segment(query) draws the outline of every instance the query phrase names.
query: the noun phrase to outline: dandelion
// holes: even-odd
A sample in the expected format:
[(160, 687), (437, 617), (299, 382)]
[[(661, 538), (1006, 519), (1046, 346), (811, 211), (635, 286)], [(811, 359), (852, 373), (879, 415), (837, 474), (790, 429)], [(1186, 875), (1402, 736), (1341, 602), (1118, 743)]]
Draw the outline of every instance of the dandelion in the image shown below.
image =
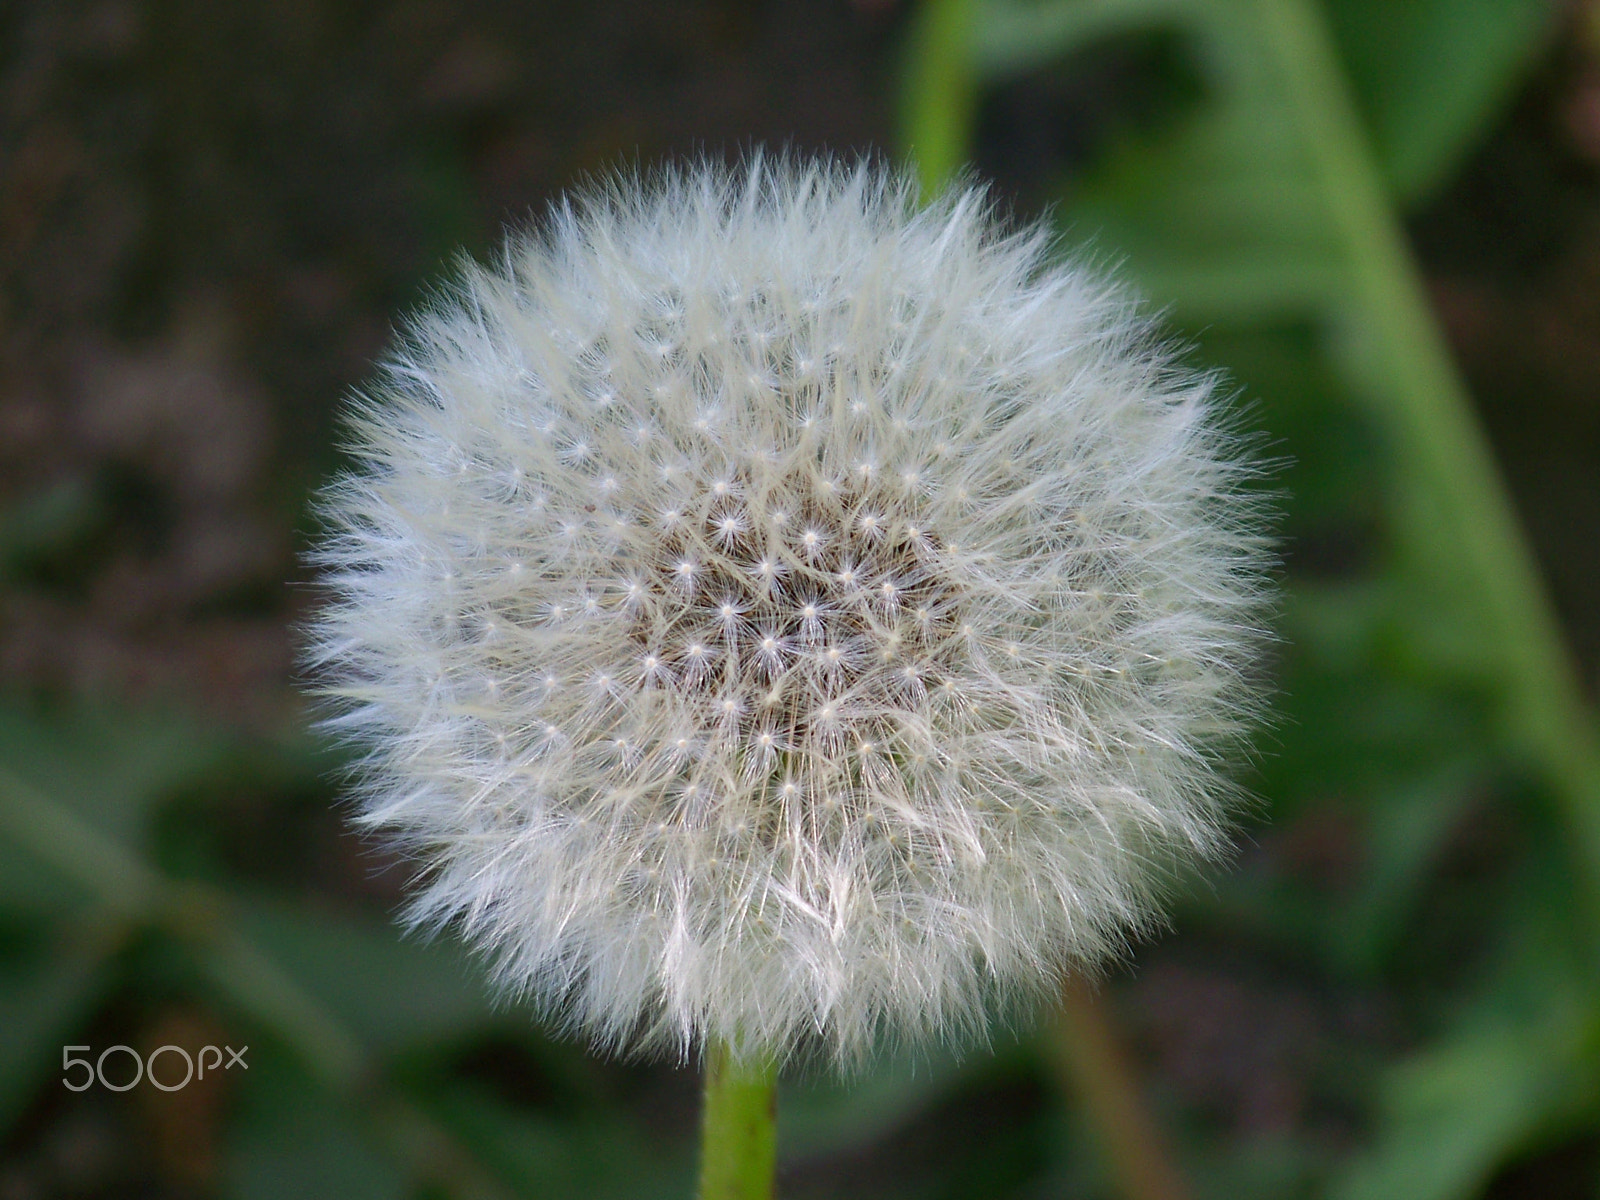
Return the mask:
[(613, 181), (557, 206), (540, 232), (513, 240), (494, 268), (465, 267), (455, 287), (420, 314), (350, 418), (356, 468), (327, 491), (321, 561), (333, 599), (316, 621), (313, 658), (343, 709), (337, 721), (367, 746), (363, 821), (415, 848), (428, 867), (410, 915), (421, 926), (456, 924), (491, 957), (501, 986), (604, 1047), (688, 1055), (705, 1046), (768, 1062), (812, 1050), (848, 1065), (884, 1038), (959, 1042), (981, 1034), (993, 1006), (1043, 997), (1155, 920), (1155, 899), (1174, 866), (1222, 848), (1229, 787), (1217, 766), (1249, 721), (1265, 550), (1248, 465), (1207, 378), (1180, 370), (1123, 293), (1095, 273), (1054, 261), (1044, 228), (1001, 229), (979, 190), (958, 191), (920, 211), (911, 185), (878, 168), (758, 161), (736, 172), (702, 166)]

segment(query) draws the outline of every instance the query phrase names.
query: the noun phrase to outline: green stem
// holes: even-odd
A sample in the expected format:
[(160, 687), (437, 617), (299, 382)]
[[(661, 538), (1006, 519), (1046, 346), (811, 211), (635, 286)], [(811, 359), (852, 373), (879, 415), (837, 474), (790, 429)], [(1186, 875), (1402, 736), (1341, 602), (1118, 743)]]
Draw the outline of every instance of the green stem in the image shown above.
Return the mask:
[(707, 1050), (702, 1127), (702, 1153), (698, 1200), (771, 1200), (776, 1156), (776, 1064), (768, 1062), (748, 1062), (737, 1058), (727, 1044), (718, 1042)]
[(1064, 987), (1057, 1015), (1047, 1035), (1047, 1049), (1064, 1076), (1070, 1079), (1096, 1134), (1109, 1172), (1126, 1200), (1189, 1200), (1190, 1190), (1177, 1169), (1162, 1134), (1144, 1104), (1131, 1067), (1116, 1034), (1108, 1007), (1094, 996), (1087, 984), (1073, 977)]
[(1447, 344), (1433, 316), (1427, 293), (1361, 124), (1321, 8), (1311, 0), (1254, 0), (1295, 120), (1311, 153), (1336, 228), (1349, 256), (1362, 324), (1360, 355), (1371, 378), (1386, 382), (1382, 394), (1392, 399), (1382, 416), (1398, 438), (1411, 487), (1399, 497), (1398, 514), (1413, 552), (1447, 552), (1452, 560), (1426, 564), (1452, 587), (1470, 587), (1487, 619), (1486, 637), (1507, 692), (1502, 716), (1510, 736), (1546, 774), (1572, 833), (1577, 855), (1587, 869), (1592, 916), (1600, 922), (1600, 744), (1554, 612)]
[(965, 164), (972, 142), (976, 108), (976, 85), (972, 51), (976, 12), (976, 0), (927, 0), (916, 11), (907, 44), (908, 56), (903, 74), (900, 129), (904, 143), (901, 150), (914, 163), (924, 202), (934, 197)]

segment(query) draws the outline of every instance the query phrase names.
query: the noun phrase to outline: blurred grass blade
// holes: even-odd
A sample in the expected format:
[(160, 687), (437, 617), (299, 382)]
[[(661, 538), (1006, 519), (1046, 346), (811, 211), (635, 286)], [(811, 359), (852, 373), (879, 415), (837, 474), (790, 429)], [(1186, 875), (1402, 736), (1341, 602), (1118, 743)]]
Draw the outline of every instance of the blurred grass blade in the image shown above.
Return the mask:
[[(1384, 176), (1402, 199), (1412, 203), (1436, 188), (1459, 162), (1491, 116), (1499, 111), (1539, 50), (1549, 40), (1562, 6), (1551, 0), (1404, 0), (1328, 0), (1327, 12)], [(971, 50), (973, 68), (980, 79), (995, 80), (1043, 69), (1072, 50), (1099, 39), (1155, 29), (1180, 29), (1198, 35), (1238, 16), (1241, 0), (981, 0)]]
[[(497, 1197), (503, 1192), (431, 1117), (402, 1097), (387, 1092), (376, 1077), (377, 1064), (359, 1038), (272, 957), (234, 927), (234, 914), (227, 898), (205, 886), (168, 879), (122, 842), (10, 771), (0, 768), (0, 834), (72, 881), (120, 927), (146, 924), (160, 927), (190, 947), (203, 974), (211, 979), (227, 1006), (256, 1022), (294, 1056), (307, 1075), (339, 1100), (367, 1113), (389, 1154), (412, 1180), (430, 1182), (454, 1197)], [(128, 841), (137, 841), (137, 830), (127, 828)]]
[(252, 1053), (250, 1086), (240, 1091), (237, 1115), (230, 1124), (223, 1194), (231, 1200), (396, 1200), (416, 1194), (412, 1182), (390, 1157), (379, 1152), (347, 1107), (268, 1053)]
[(1194, 27), (1204, 15), (1207, 0), (982, 0), (970, 50), (974, 67), (982, 79), (993, 80), (1038, 70), (1080, 46), (1106, 37), (1175, 26)]
[[(1433, 184), (1458, 158), (1548, 29), (1553, 6), (1534, 0), (1398, 5), (1350, 0), (983, 0), (971, 58), (980, 83), (1043, 69), (1127, 33), (1172, 32), (1186, 38), (1202, 83), (1201, 99), (1158, 131), (1121, 135), (1065, 197), (1060, 216), (1072, 235), (1120, 262), (1148, 295), (1211, 340), (1288, 344), (1298, 323), (1314, 331), (1314, 355), (1330, 365), (1340, 404), (1359, 408), (1378, 435), (1387, 468), (1374, 503), (1379, 585), (1286, 607), (1305, 624), (1306, 656), (1350, 650), (1359, 662), (1322, 670), (1320, 689), (1352, 710), (1332, 728), (1346, 733), (1401, 709), (1415, 714), (1414, 728), (1381, 729), (1358, 747), (1394, 755), (1393, 763), (1314, 774), (1326, 792), (1355, 781), (1383, 812), (1372, 824), (1365, 932), (1340, 946), (1317, 921), (1315, 943), (1366, 967), (1407, 924), (1404, 914), (1476, 776), (1511, 756), (1533, 767), (1553, 797), (1580, 882), (1562, 892), (1561, 920), (1582, 925), (1590, 974), (1600, 939), (1600, 742), (1536, 566), (1431, 306), (1395, 208), (1393, 187), (1412, 197)], [(1377, 1149), (1343, 1180), (1338, 1200), (1461, 1200), (1478, 1192), (1497, 1167), (1594, 1103), (1596, 1031), (1592, 982), (1566, 1009), (1546, 1002), (1501, 1016), (1416, 1057), (1392, 1075)], [(1438, 733), (1425, 726), (1465, 696), (1486, 711)], [(1356, 55), (1353, 77), (1340, 59), (1330, 11)], [(1317, 389), (1288, 381), (1289, 404)], [(1326, 752), (1340, 733), (1305, 737)], [(1398, 802), (1403, 777), (1419, 790)], [(976, 121), (943, 116), (947, 130)]]
[(438, 1101), (442, 1118), (462, 1142), (468, 1146), (524, 1196), (563, 1200), (682, 1200), (693, 1191), (693, 1168), (687, 1157), (672, 1156), (663, 1162), (661, 1153), (620, 1123), (578, 1116), (568, 1118), (517, 1110), (473, 1088), (455, 1087)]
[(136, 854), (142, 852), (152, 806), (183, 785), (204, 776), (228, 755), (233, 741), (226, 733), (205, 729), (179, 715), (158, 711), (137, 711), (85, 708), (47, 718), (11, 705), (0, 705), (0, 767), (51, 798), (49, 802), (88, 821), (103, 837)]
[(1372, 401), (1393, 432), (1404, 466), (1396, 499), (1397, 528), (1410, 556), (1481, 614), (1491, 675), (1503, 690), (1503, 721), (1514, 745), (1536, 762), (1554, 786), (1588, 876), (1591, 933), (1600, 932), (1600, 747), (1551, 605), (1457, 371), (1434, 319), (1409, 249), (1365, 140), (1325, 23), (1313, 0), (1252, 0), (1288, 106), (1304, 137), (1350, 267), (1352, 329), (1347, 344)]
[(903, 1054), (876, 1065), (870, 1073), (843, 1082), (825, 1078), (782, 1081), (779, 1090), (779, 1150), (782, 1163), (847, 1154), (893, 1134), (957, 1090), (965, 1078), (963, 1064), (948, 1054), (917, 1057)]
[[(1185, 323), (1245, 322), (1300, 310), (1323, 322), (1353, 395), (1367, 405), (1396, 448), (1392, 516), (1404, 567), (1465, 619), (1453, 644), (1475, 656), (1471, 671), (1495, 687), (1506, 740), (1550, 779), (1588, 873), (1588, 916), (1600, 934), (1600, 745), (1544, 587), (1426, 296), (1341, 66), (1322, 8), (1313, 0), (1171, 0), (1047, 0), (1035, 14), (1077, 12), (1077, 23), (1058, 19), (1055, 50), (1066, 53), (1069, 39), (1104, 36), (1121, 20), (1134, 29), (1168, 18), (1196, 38), (1211, 93), (1195, 112), (1147, 144), (1124, 144), (1083, 184), (1063, 215), (1077, 234), (1120, 256), (1148, 294), (1170, 303)], [(938, 117), (942, 129), (971, 128), (971, 115)], [(950, 96), (912, 87), (932, 105), (952, 103)], [(1021, 11), (1002, 4), (979, 15)], [(912, 80), (932, 70), (913, 61)]]
[(1419, 1055), (1391, 1074), (1386, 1090), (1384, 1132), (1378, 1149), (1358, 1162), (1332, 1192), (1333, 1200), (1460, 1200), (1480, 1194), (1497, 1167), (1546, 1132), (1557, 1131), (1595, 1103), (1593, 1025), (1570, 1013), (1547, 1025), (1514, 1024), (1478, 1032)]
[(1504, 105), (1539, 49), (1548, 42), (1563, 5), (1548, 0), (1404, 0), (1328, 0), (1328, 15), (1358, 101), (1372, 136), (1373, 149), (1391, 186), (1404, 201), (1413, 202), (1436, 189), (1460, 162), (1473, 138)]
[(936, 195), (965, 163), (975, 129), (976, 85), (971, 51), (977, 0), (931, 0), (916, 11), (908, 41), (908, 58), (904, 74), (901, 118), (902, 154), (913, 162), (925, 201)]
[(145, 865), (138, 857), (6, 767), (0, 766), (0, 830), (14, 846), (23, 848), (108, 909), (129, 918), (148, 915), (163, 895), (164, 884), (159, 874)]
[(286, 903), (255, 900), (239, 904), (234, 923), (241, 934), (310, 991), (318, 1004), (373, 1047), (387, 1050), (418, 1043), (460, 1040), (494, 1020), (493, 1007), (477, 969), (453, 941), (427, 944), (402, 938), (392, 925), (367, 922)]
[(0, 1133), (9, 1129), (47, 1076), (61, 1071), (61, 1046), (71, 1041), (71, 1034), (87, 1016), (103, 990), (106, 956), (117, 944), (111, 937), (69, 937), (36, 963), (7, 963), (0, 972), (0, 1085)]

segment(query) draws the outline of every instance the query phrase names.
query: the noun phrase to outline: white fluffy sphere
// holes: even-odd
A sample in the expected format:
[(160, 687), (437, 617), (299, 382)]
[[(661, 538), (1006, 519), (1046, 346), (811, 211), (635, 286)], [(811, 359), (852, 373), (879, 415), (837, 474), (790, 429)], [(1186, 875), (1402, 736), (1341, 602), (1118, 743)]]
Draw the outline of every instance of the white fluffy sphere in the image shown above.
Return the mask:
[(467, 266), (458, 285), (418, 317), (351, 419), (357, 468), (327, 492), (320, 559), (333, 597), (315, 624), (313, 659), (367, 754), (363, 819), (418, 851), (427, 868), (412, 914), (421, 924), (457, 923), (493, 957), (502, 984), (605, 1045), (686, 1053), (708, 1038), (779, 1057), (811, 1044), (849, 1061), (882, 1036), (963, 1037), (979, 1030), (991, 1002), (1038, 996), (1151, 920), (1153, 888), (1175, 863), (1219, 849), (1226, 787), (1215, 761), (1249, 718), (1265, 551), (1247, 463), (1220, 417), (1210, 380), (1178, 370), (1125, 297), (1094, 274), (1052, 262), (1046, 230), (1000, 231), (979, 192), (958, 192), (919, 212), (911, 186), (878, 168), (758, 161), (734, 172), (709, 165), (614, 181), (557, 208), (540, 231), (512, 241), (494, 270)]

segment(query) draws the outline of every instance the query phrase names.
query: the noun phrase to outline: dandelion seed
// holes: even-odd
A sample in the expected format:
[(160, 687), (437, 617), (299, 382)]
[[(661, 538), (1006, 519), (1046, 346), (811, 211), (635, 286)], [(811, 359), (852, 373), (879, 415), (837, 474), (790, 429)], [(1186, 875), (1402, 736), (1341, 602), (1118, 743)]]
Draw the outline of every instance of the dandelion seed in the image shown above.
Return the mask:
[(500, 982), (568, 1027), (616, 1048), (686, 1053), (713, 1040), (780, 1058), (812, 1044), (848, 1064), (886, 1034), (956, 1041), (979, 1034), (993, 1001), (1050, 995), (1066, 972), (1116, 953), (1152, 916), (1167, 868), (1223, 847), (1228, 787), (1217, 764), (1250, 725), (1266, 554), (1253, 474), (1208, 379), (1183, 372), (1120, 292), (1094, 273), (1053, 262), (1043, 227), (1002, 232), (980, 192), (959, 192), (919, 212), (910, 186), (875, 168), (759, 163), (734, 173), (702, 166), (602, 187), (558, 210), (540, 236), (513, 241), (500, 270), (468, 268), (459, 295), (419, 315), (350, 423), (362, 466), (323, 497), (330, 534), (317, 554), (333, 599), (316, 620), (311, 658), (336, 694), (361, 696), (343, 718), (368, 744), (367, 823), (435, 854), (410, 913), (423, 926), (456, 923), (494, 956)]

